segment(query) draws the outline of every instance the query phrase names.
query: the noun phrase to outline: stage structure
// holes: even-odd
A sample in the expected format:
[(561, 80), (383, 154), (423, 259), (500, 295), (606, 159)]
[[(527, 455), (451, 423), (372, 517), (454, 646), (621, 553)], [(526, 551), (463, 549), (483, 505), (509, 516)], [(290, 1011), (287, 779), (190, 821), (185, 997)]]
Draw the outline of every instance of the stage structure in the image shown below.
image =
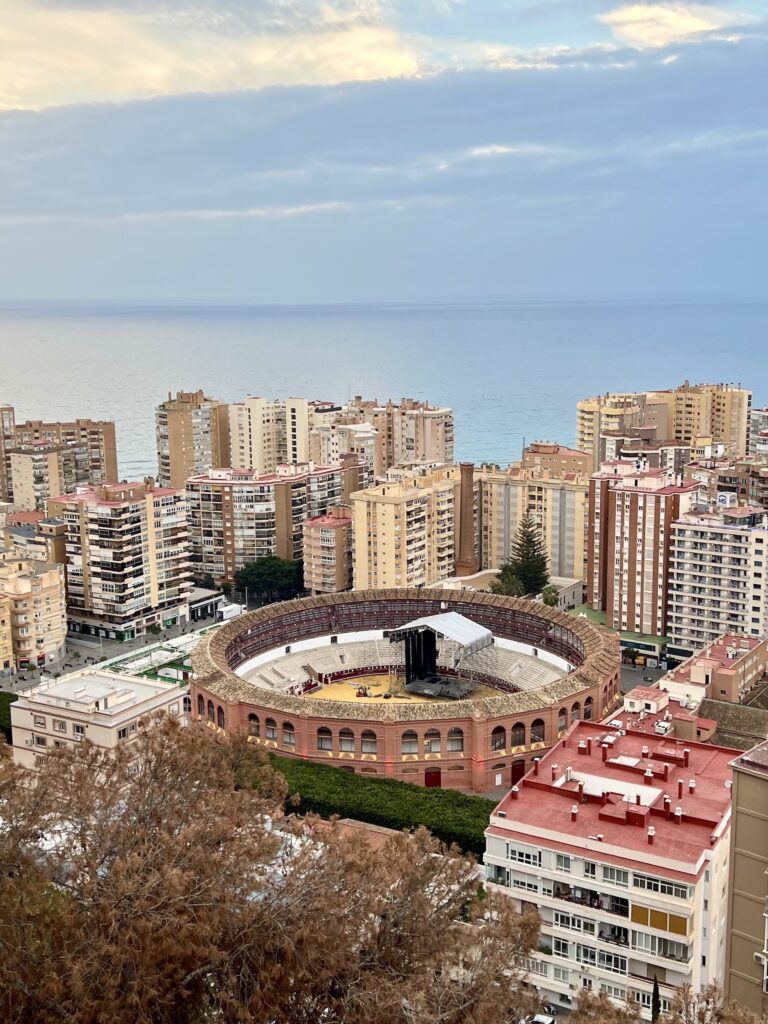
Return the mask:
[(389, 633), (390, 643), (404, 643), (405, 691), (423, 696), (454, 700), (467, 698), (471, 691), (471, 686), (459, 678), (447, 677), (437, 672), (437, 638), (451, 640), (459, 649), (451, 668), (458, 672), (463, 658), (473, 655), (494, 643), (493, 632), (456, 612), (447, 612), (417, 619)]

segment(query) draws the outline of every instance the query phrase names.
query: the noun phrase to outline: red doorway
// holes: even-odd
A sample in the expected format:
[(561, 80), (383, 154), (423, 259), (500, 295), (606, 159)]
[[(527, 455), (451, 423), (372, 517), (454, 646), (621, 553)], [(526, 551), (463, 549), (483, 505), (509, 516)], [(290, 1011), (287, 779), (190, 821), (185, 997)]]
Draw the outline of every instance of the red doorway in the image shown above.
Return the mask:
[(425, 770), (425, 786), (428, 788), (441, 788), (441, 769), (438, 767), (431, 767), (426, 769)]
[(525, 761), (523, 760), (513, 761), (511, 768), (511, 785), (513, 786), (524, 776), (526, 769)]

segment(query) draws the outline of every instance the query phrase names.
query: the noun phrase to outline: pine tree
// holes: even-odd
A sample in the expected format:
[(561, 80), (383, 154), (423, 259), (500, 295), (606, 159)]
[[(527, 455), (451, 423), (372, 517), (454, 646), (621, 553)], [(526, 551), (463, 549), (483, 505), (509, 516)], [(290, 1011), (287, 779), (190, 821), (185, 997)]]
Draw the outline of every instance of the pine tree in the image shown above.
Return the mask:
[(542, 592), (549, 580), (547, 557), (538, 525), (533, 518), (530, 512), (526, 512), (520, 523), (510, 557), (501, 570), (502, 579), (507, 575), (519, 580), (524, 594), (536, 595)]
[(658, 979), (655, 974), (652, 991), (651, 1010), (651, 1020), (653, 1024), (658, 1020), (661, 1012), (661, 1004)]

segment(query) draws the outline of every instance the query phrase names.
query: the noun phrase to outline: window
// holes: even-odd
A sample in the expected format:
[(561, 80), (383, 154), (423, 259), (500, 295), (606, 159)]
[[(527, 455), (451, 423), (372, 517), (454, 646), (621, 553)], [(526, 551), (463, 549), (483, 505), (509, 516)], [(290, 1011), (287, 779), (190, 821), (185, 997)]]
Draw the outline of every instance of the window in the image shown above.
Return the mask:
[(46, 721), (45, 717), (35, 715), (33, 719), (35, 727), (40, 728), (46, 728)]
[(519, 721), (512, 727), (510, 739), (510, 746), (515, 747), (524, 746), (526, 737), (525, 734), (525, 725)]
[(183, 707), (183, 713), (186, 715), (190, 715), (192, 711), (192, 701), (190, 696), (187, 695), (183, 697), (182, 705)]
[(317, 750), (331, 751), (333, 747), (332, 731), (326, 727), (320, 727), (317, 732)]
[(361, 752), (364, 754), (377, 754), (377, 738), (375, 733), (370, 730), (364, 730), (361, 735)]
[(558, 715), (558, 730), (562, 732), (567, 728), (568, 720), (568, 716), (567, 709), (561, 708)]
[(598, 963), (601, 968), (616, 973), (627, 974), (627, 958), (618, 954), (608, 952), (600, 951), (598, 957)]
[(634, 887), (646, 890), (676, 897), (682, 899), (688, 899), (688, 888), (684, 885), (670, 881), (640, 874), (634, 874), (633, 881)]
[(76, 741), (82, 740), (85, 736), (85, 726), (78, 724), (73, 724), (73, 735)]
[(581, 706), (579, 702), (575, 702), (572, 706), (571, 711), (571, 723), (575, 722), (579, 720), (581, 712)]
[(506, 748), (506, 731), (504, 727), (500, 726), (496, 726), (493, 730), (491, 736), (491, 749), (494, 751), (502, 750)]
[(554, 956), (567, 959), (570, 959), (570, 945), (567, 940), (558, 938), (553, 938), (553, 952)]
[(531, 734), (530, 739), (531, 743), (539, 743), (545, 741), (545, 722), (541, 719), (536, 719), (531, 726)]
[(463, 731), (459, 728), (451, 728), (448, 733), (447, 742), (447, 750), (450, 752), (463, 752), (464, 748), (464, 736)]
[(597, 960), (597, 951), (593, 948), (578, 944), (576, 946), (576, 960), (580, 963), (591, 965), (595, 965)]
[(226, 728), (225, 727), (225, 714), (222, 707), (218, 705), (217, 712), (217, 726), (222, 729)]
[(593, 701), (592, 697), (587, 697), (584, 703), (584, 712), (583, 716), (585, 721), (589, 721), (592, 720), (593, 708)]
[(287, 747), (295, 747), (296, 743), (296, 738), (295, 729), (292, 723), (288, 722), (283, 722), (283, 745)]
[(541, 866), (541, 855), (540, 851), (524, 851), (508, 846), (507, 849), (507, 859), (516, 862), (530, 865)]
[(36, 735), (34, 739), (35, 739), (35, 745), (43, 747), (47, 746), (47, 741), (46, 737)]
[(197, 710), (198, 716), (202, 718), (205, 713), (205, 703), (202, 695), (198, 695), (197, 700)]
[(401, 754), (418, 754), (418, 737), (415, 731), (408, 731), (402, 734), (401, 743)]
[(556, 854), (556, 868), (561, 871), (570, 872), (571, 868), (571, 859), (569, 855)]
[(53, 730), (58, 732), (67, 733), (67, 726), (66, 721), (57, 719), (53, 719), (52, 722)]
[(569, 970), (566, 968), (554, 966), (553, 973), (554, 980), (564, 983), (568, 983), (569, 979)]
[(628, 871), (610, 866), (603, 866), (602, 872), (604, 881), (623, 887), (628, 887), (629, 877)]
[(265, 720), (265, 738), (268, 740), (277, 741), (277, 728), (276, 723), (273, 719), (269, 718)]
[(118, 740), (121, 741), (126, 740), (128, 736), (128, 730), (126, 726), (118, 730)]
[(596, 879), (597, 875), (597, 865), (593, 862), (588, 862), (584, 861), (584, 876), (588, 878)]
[(214, 722), (215, 720), (215, 711), (213, 702), (209, 700), (207, 704), (207, 716), (209, 721)]
[(258, 715), (251, 713), (248, 716), (248, 724), (249, 734), (258, 737), (260, 733), (260, 724)]
[(346, 728), (339, 731), (339, 749), (343, 752), (355, 752), (355, 738), (352, 730)]
[(176, 703), (170, 706), (169, 711), (170, 715), (174, 716), (178, 716), (179, 712), (179, 705), (180, 704)]

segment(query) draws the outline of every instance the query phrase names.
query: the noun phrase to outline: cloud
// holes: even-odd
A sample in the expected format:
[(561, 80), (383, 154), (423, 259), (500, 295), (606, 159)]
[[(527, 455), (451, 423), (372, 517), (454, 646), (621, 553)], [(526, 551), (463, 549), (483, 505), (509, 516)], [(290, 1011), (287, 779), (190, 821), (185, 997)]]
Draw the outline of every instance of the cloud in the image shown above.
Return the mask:
[(117, 100), (192, 92), (211, 92), (257, 88), (273, 84), (320, 84), (413, 75), (420, 71), (417, 54), (395, 29), (386, 25), (377, 0), (353, 0), (310, 4), (304, 9), (298, 4), (269, 4), (273, 16), (258, 20), (232, 9), (217, 17), (214, 8), (153, 8), (152, 13), (94, 6), (87, 10), (63, 5), (45, 6), (37, 0), (7, 0), (0, 8), (0, 49), (7, 56), (0, 68), (0, 108), (33, 108), (101, 100)]
[(729, 11), (720, 8), (699, 3), (636, 3), (623, 5), (599, 16), (599, 20), (609, 27), (619, 41), (637, 47), (661, 47), (727, 27), (752, 23), (754, 19), (748, 14)]

